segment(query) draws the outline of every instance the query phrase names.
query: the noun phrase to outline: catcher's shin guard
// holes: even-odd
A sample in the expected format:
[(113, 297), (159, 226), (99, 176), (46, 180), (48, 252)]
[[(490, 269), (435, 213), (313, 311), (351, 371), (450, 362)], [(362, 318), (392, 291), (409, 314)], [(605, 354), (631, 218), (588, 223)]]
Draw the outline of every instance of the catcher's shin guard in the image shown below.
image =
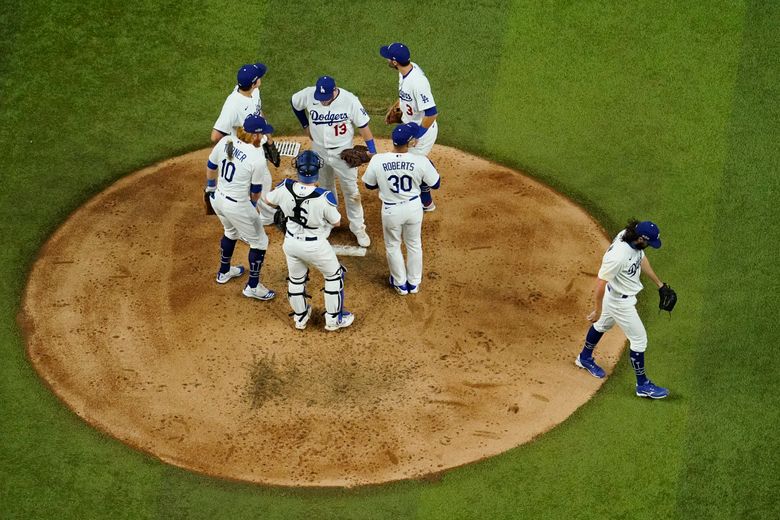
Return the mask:
[(333, 322), (338, 320), (344, 310), (344, 278), (346, 270), (342, 265), (332, 276), (325, 278), (324, 289), (325, 308), (326, 322)]
[(308, 271), (303, 277), (299, 278), (288, 277), (288, 300), (293, 311), (291, 315), (294, 315), (298, 320), (308, 313), (307, 312), (308, 307), (306, 299), (312, 297), (305, 292), (306, 284), (309, 280)]

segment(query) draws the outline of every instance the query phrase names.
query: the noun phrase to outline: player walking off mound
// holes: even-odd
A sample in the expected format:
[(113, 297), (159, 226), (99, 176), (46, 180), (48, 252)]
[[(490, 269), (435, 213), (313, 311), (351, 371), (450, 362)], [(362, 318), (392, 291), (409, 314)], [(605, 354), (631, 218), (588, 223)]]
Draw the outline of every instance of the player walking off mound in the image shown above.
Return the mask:
[(344, 279), (345, 269), (340, 264), (333, 249), (328, 241), (328, 236), (332, 228), (340, 223), (340, 215), (337, 209), (336, 200), (332, 193), (316, 186), (320, 170), (324, 165), (324, 160), (315, 152), (308, 150), (298, 155), (292, 163), (297, 171), (298, 182), (287, 178), (265, 197), (268, 204), (279, 206), (286, 219), (285, 241), (283, 245), (288, 267), (288, 299), (293, 311), (294, 324), (297, 329), (305, 329), (312, 313), (312, 306), (307, 303), (306, 284), (308, 280), (308, 265), (313, 266), (321, 272), (324, 278), (325, 330), (333, 331), (350, 326), (354, 320), (354, 315), (344, 309)]
[[(419, 132), (417, 123), (407, 123), (396, 127), (392, 133), (394, 151), (387, 153), (381, 153), (373, 156), (362, 179), (368, 189), (378, 189), (382, 205), (382, 219), (387, 260), (390, 272), (389, 284), (401, 295), (418, 292), (422, 277), (423, 255), (422, 251), (421, 230), (423, 210), (420, 200), (421, 185), (425, 184), (433, 189), (438, 189), (440, 184), (440, 175), (427, 157), (409, 152), (409, 144)], [(401, 247), (402, 242), (406, 245), (407, 261), (405, 265)]]
[(661, 281), (652, 268), (644, 251), (648, 245), (656, 249), (661, 247), (659, 228), (653, 222), (632, 220), (615, 238), (603, 257), (594, 293), (595, 307), (588, 317), (593, 324), (588, 331), (582, 351), (575, 360), (575, 364), (597, 378), (605, 378), (605, 371), (597, 365), (593, 357), (593, 352), (602, 335), (616, 324), (621, 328), (630, 342), (630, 359), (637, 378), (636, 395), (656, 399), (668, 396), (668, 389), (657, 386), (646, 377), (644, 356), (647, 345), (647, 334), (635, 307), (637, 301), (636, 296), (643, 288), (639, 273), (645, 273), (658, 287), (661, 298), (660, 309), (672, 311), (677, 298), (673, 290)]
[(206, 201), (211, 204), (224, 228), (224, 234), (221, 240), (220, 266), (216, 279), (217, 283), (223, 284), (244, 273), (244, 266), (230, 266), (236, 242), (239, 237), (246, 239), (250, 247), (248, 256), (249, 266), (249, 280), (243, 291), (244, 296), (261, 300), (271, 300), (275, 295), (274, 291), (268, 289), (258, 280), (268, 245), (268, 239), (255, 206), (263, 190), (270, 191), (271, 177), (263, 151), (259, 148), (263, 135), (273, 132), (273, 128), (260, 115), (250, 114), (236, 131), (236, 136), (225, 136), (220, 139), (209, 156), (206, 173), (207, 178)]
[(321, 183), (323, 188), (331, 192), (336, 201), (337, 197), (335, 180), (337, 177), (342, 192), (350, 229), (357, 239), (359, 245), (367, 248), (370, 244), (370, 238), (366, 232), (363, 209), (357, 183), (358, 169), (347, 164), (341, 157), (341, 152), (352, 147), (354, 132), (353, 126), (357, 127), (371, 154), (376, 153), (375, 143), (369, 125), (369, 116), (357, 97), (349, 91), (337, 87), (334, 79), (329, 76), (321, 76), (314, 87), (307, 87), (293, 95), (291, 101), (292, 108), (302, 127), (307, 129), (313, 143), (312, 148), (325, 162), (321, 175)]
[[(399, 77), (398, 100), (389, 109), (385, 120), (387, 124), (413, 122), (419, 124), (416, 140), (409, 148), (409, 152), (427, 156), (435, 143), (438, 133), (438, 125), (436, 121), (438, 114), (428, 78), (419, 66), (415, 63), (410, 61), (410, 50), (404, 44), (395, 42), (389, 45), (380, 47), (380, 55), (387, 60), (389, 67), (398, 71)], [(436, 209), (428, 186), (424, 184), (421, 187), (421, 198), (424, 210), (430, 212)]]

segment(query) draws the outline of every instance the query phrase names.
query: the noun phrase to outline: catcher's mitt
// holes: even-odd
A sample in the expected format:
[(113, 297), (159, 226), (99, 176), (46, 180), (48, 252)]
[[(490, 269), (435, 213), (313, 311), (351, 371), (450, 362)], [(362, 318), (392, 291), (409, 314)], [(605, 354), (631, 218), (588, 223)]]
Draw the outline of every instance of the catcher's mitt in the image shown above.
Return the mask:
[(275, 143), (269, 143), (267, 142), (262, 145), (266, 159), (270, 161), (275, 167), (279, 167), (281, 159), (280, 158), (280, 153)]
[(286, 218), (283, 212), (280, 208), (277, 208), (274, 214), (273, 221), (274, 225), (284, 234), (286, 231)]
[(400, 124), (402, 121), (402, 111), (398, 103), (394, 103), (388, 110), (385, 117), (385, 123), (389, 125), (394, 124)]
[(354, 168), (370, 161), (370, 153), (367, 147), (362, 145), (357, 145), (352, 148), (343, 150), (340, 154), (341, 159), (345, 161), (350, 167)]
[(206, 190), (204, 193), (204, 203), (206, 215), (214, 215), (216, 214), (213, 208), (212, 204), (212, 200), (214, 195), (214, 191), (210, 191)]
[(662, 310), (671, 312), (674, 308), (676, 304), (677, 300), (677, 296), (675, 291), (668, 285), (665, 282), (660, 289), (659, 287), (659, 295), (660, 299), (659, 304), (659, 309)]

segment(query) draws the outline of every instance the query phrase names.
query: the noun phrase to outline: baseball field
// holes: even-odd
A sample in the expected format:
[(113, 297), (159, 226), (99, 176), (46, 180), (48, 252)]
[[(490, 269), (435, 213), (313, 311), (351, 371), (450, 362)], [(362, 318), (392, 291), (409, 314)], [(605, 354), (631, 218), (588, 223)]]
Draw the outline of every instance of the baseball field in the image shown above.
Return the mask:
[[(30, 2), (2, 2), (0, 20), (0, 141), (6, 154), (0, 193), (2, 247), (0, 353), (0, 518), (388, 518), (780, 518), (780, 405), (775, 386), (779, 278), (774, 269), (779, 236), (777, 203), (780, 142), (780, 8), (775, 2), (437, 2), (411, 8), (407, 2), (149, 2)], [(378, 137), (389, 135), (381, 116), (396, 94), (397, 76), (377, 53), (380, 45), (405, 42), (430, 79), (440, 113), (438, 142), (530, 174), (582, 206), (612, 235), (631, 217), (654, 220), (662, 230), (663, 248), (649, 252), (656, 272), (676, 289), (681, 300), (671, 317), (657, 313), (657, 295), (648, 287), (638, 305), (649, 335), (648, 370), (656, 382), (671, 389), (671, 397), (660, 401), (640, 400), (633, 395), (634, 376), (625, 351), (596, 395), (555, 428), (531, 442), (430, 478), (355, 488), (302, 489), (241, 483), (205, 476), (161, 462), (89, 426), (58, 399), (31, 364), (19, 318), (31, 268), (44, 244), (72, 213), (120, 179), (149, 165), (208, 147), (209, 132), (240, 65), (262, 61), (270, 68), (262, 85), (263, 108), (279, 135), (302, 134), (289, 106), (289, 95), (327, 73), (362, 99)], [(489, 186), (494, 197), (501, 187), (494, 182), (473, 185), (475, 199)], [(588, 329), (584, 316), (577, 335)], [(572, 361), (581, 346), (572, 344)], [(473, 226), (491, 226), (481, 218)]]

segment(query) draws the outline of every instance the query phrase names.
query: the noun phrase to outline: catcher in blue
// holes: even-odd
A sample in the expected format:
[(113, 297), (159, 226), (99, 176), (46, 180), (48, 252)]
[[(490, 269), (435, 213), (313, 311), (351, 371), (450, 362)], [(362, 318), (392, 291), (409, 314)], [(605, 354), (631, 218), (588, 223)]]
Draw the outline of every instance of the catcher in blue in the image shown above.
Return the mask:
[(297, 156), (293, 162), (299, 180), (286, 179), (264, 197), (267, 203), (280, 208), (285, 218), (285, 239), (283, 245), (288, 267), (288, 296), (295, 327), (300, 330), (305, 329), (312, 313), (312, 306), (307, 303), (306, 284), (308, 280), (309, 264), (319, 270), (324, 278), (325, 329), (332, 332), (350, 326), (354, 320), (354, 315), (344, 309), (344, 279), (345, 269), (341, 266), (333, 249), (328, 240), (331, 229), (339, 224), (341, 216), (338, 211), (336, 197), (330, 192), (316, 186), (320, 169), (325, 165), (323, 160), (315, 151), (307, 150)]
[[(409, 152), (410, 143), (414, 144), (414, 137), (419, 131), (417, 123), (407, 123), (396, 127), (392, 132), (393, 152), (374, 154), (362, 179), (367, 189), (378, 189), (382, 205), (382, 220), (387, 259), (390, 272), (389, 284), (400, 295), (418, 292), (423, 272), (423, 256), (421, 234), (423, 215), (423, 207), (420, 199), (421, 185), (426, 184), (432, 189), (438, 189), (440, 184), (439, 174), (429, 159), (422, 155)], [(405, 244), (408, 258), (405, 265), (401, 246), (402, 242)]]
[(207, 161), (205, 199), (207, 213), (215, 212), (225, 229), (221, 241), (220, 266), (216, 278), (217, 283), (224, 284), (236, 277), (240, 277), (246, 271), (242, 265), (230, 266), (236, 242), (239, 237), (245, 238), (250, 246), (248, 257), (250, 271), (248, 281), (243, 291), (244, 296), (261, 300), (269, 300), (275, 297), (275, 292), (265, 287), (259, 280), (261, 271), (269, 241), (255, 206), (262, 192), (270, 190), (271, 176), (260, 144), (264, 135), (273, 132), (273, 128), (260, 115), (252, 114), (245, 118), (242, 126), (235, 129), (236, 135), (224, 135), (214, 147)]
[(643, 288), (640, 278), (640, 273), (647, 275), (659, 289), (659, 309), (672, 311), (677, 300), (676, 293), (655, 274), (645, 253), (647, 246), (657, 249), (661, 247), (660, 231), (654, 222), (630, 220), (625, 228), (615, 238), (603, 257), (594, 293), (595, 307), (587, 319), (593, 323), (587, 333), (582, 351), (575, 360), (575, 364), (597, 378), (604, 378), (606, 373), (594, 360), (593, 351), (604, 333), (617, 324), (624, 332), (630, 343), (630, 359), (637, 379), (636, 396), (657, 399), (668, 397), (669, 390), (656, 385), (649, 380), (645, 372), (645, 351), (647, 347), (647, 334), (635, 307), (637, 300), (636, 296)]

